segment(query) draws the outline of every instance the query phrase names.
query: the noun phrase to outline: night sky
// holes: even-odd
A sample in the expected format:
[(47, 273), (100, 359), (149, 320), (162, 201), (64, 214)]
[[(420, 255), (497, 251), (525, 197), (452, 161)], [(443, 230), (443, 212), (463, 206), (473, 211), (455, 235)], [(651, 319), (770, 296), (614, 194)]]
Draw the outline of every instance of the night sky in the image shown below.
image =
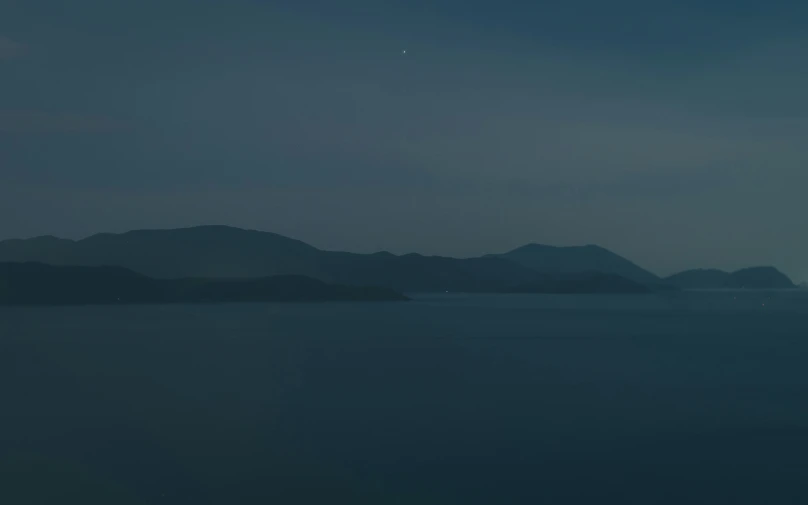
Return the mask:
[(329, 249), (467, 256), (504, 251), (531, 241), (556, 245), (600, 244), (662, 275), (693, 267), (735, 268), (772, 264), (798, 280), (808, 280), (808, 7), (805, 1), (677, 1), (371, 0), (0, 0), (0, 239), (48, 234), (76, 238), (103, 231), (223, 224), (277, 232)]

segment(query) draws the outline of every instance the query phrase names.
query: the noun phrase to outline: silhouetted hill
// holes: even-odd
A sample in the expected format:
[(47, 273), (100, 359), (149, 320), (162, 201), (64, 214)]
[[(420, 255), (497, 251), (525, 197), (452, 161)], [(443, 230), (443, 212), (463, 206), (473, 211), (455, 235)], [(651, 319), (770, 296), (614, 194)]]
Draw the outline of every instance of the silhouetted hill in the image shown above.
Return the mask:
[(729, 273), (715, 269), (690, 270), (676, 274), (667, 278), (668, 282), (684, 289), (791, 289), (797, 286), (784, 274), (773, 267), (752, 267)]
[(578, 294), (596, 294), (619, 293), (634, 294), (649, 293), (653, 290), (647, 286), (617, 275), (596, 272), (585, 274), (545, 275), (541, 279), (531, 282), (522, 284), (503, 290), (503, 292), (514, 293)]
[(155, 279), (118, 267), (55, 266), (29, 262), (25, 263), (0, 263), (0, 305), (73, 305), (96, 304), (249, 302), (269, 301), (278, 302), (361, 301), (399, 301), (407, 298), (390, 289), (371, 287), (354, 287), (331, 284), (303, 276), (280, 276), (250, 279)]
[(589, 272), (598, 272), (617, 275), (647, 285), (661, 284), (663, 281), (655, 275), (645, 270), (628, 260), (604, 248), (593, 245), (570, 247), (558, 247), (536, 244), (528, 244), (506, 253), (494, 256), (512, 261), (541, 273), (556, 274), (571, 274)]

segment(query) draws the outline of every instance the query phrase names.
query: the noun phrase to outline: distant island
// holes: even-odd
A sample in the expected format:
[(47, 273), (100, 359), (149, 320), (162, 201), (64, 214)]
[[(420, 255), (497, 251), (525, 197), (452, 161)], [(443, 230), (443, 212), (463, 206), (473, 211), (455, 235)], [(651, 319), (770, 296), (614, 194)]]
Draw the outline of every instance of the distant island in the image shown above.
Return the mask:
[(715, 269), (702, 269), (690, 270), (676, 274), (665, 279), (669, 283), (684, 289), (793, 289), (797, 287), (786, 275), (771, 267), (753, 267), (739, 270), (731, 273)]
[(88, 305), (111, 304), (166, 303), (284, 302), (371, 301), (404, 301), (408, 298), (390, 289), (373, 287), (358, 287), (330, 284), (303, 276), (279, 276), (251, 279), (176, 279), (168, 280), (151, 278), (120, 267), (51, 266), (39, 263), (0, 263), (0, 305)]

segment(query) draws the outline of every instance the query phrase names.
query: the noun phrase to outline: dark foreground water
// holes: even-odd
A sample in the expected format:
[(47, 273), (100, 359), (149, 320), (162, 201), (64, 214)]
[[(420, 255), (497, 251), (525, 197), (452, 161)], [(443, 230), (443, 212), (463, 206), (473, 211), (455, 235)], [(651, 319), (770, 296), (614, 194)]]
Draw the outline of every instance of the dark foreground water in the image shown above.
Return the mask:
[(677, 294), (668, 297), (428, 296), (407, 304), (243, 305), (0, 309), (0, 500), (2, 504), (420, 504), (808, 504), (808, 293), (720, 293)]

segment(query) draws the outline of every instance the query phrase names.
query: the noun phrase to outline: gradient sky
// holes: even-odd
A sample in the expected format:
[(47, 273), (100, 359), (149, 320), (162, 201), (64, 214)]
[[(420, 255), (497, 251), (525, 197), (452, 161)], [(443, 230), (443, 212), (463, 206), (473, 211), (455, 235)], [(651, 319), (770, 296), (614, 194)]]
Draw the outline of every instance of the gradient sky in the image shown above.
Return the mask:
[(776, 265), (797, 280), (808, 280), (808, 9), (806, 1), (640, 1), (314, 0), (1, 0), (0, 5), (0, 239), (48, 234), (76, 238), (103, 231), (223, 224), (279, 232), (323, 248), (368, 252), (383, 250), (465, 256), (504, 251), (531, 241), (564, 246), (597, 242), (662, 275), (694, 267), (737, 268), (762, 264)]

